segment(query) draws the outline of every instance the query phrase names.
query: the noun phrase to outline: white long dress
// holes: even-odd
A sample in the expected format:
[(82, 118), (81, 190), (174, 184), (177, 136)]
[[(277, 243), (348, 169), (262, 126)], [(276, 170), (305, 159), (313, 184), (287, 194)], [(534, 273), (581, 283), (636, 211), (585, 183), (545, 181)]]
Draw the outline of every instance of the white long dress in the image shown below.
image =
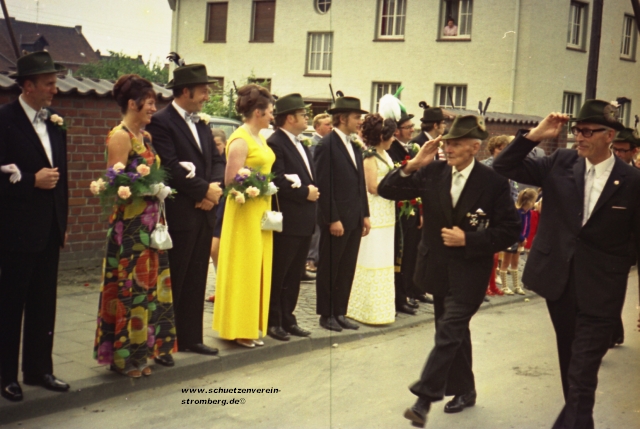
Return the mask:
[[(394, 258), (395, 209), (393, 201), (367, 193), (370, 213), (371, 230), (369, 234), (361, 239), (356, 269), (348, 306), (347, 316), (362, 323), (376, 325), (393, 323), (395, 319)], [(378, 184), (393, 167), (393, 161), (385, 150), (384, 154), (385, 162), (375, 156), (377, 168), (377, 180)]]

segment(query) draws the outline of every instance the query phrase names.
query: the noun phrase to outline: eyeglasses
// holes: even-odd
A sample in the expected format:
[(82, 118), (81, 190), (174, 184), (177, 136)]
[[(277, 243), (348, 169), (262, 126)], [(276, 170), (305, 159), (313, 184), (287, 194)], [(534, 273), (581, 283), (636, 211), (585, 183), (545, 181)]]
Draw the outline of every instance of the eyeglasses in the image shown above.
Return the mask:
[(399, 127), (401, 129), (407, 130), (415, 128), (414, 127), (413, 123), (412, 125), (410, 125)]
[(570, 130), (573, 135), (577, 137), (579, 135), (577, 134), (582, 134), (583, 137), (588, 138), (592, 136), (595, 132), (599, 132), (606, 131), (606, 128), (592, 129), (584, 128), (572, 127)]
[(615, 152), (616, 152), (625, 154), (632, 151), (632, 149), (627, 149), (615, 148), (615, 147), (611, 149)]

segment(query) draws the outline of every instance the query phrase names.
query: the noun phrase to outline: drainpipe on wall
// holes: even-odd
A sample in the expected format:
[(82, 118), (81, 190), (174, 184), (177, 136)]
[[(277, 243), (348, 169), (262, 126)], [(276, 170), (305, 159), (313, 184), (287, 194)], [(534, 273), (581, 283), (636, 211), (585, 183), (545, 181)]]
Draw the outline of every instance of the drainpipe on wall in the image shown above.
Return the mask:
[(514, 113), (515, 107), (515, 88), (516, 84), (517, 62), (518, 51), (519, 33), (520, 14), (520, 10), (521, 0), (516, 0), (515, 19), (515, 26), (514, 43), (512, 63), (511, 90), (510, 113)]
[[(179, 43), (178, 44), (179, 36), (180, 9), (180, 0), (169, 0), (170, 7), (173, 11), (173, 22), (172, 47), (171, 51), (179, 53), (178, 49)], [(173, 62), (170, 62), (170, 70), (173, 70), (174, 66)]]
[(634, 17), (637, 25), (636, 26), (639, 32), (640, 32), (640, 2), (637, 0), (631, 0), (631, 2), (634, 12)]

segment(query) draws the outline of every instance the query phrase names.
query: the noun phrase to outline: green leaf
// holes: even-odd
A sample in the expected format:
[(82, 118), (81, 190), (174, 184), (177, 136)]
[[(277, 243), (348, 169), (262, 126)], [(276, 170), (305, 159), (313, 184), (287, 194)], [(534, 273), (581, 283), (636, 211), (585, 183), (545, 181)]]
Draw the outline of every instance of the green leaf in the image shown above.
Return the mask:
[(125, 349), (119, 349), (114, 353), (123, 358), (127, 358), (130, 354), (129, 350)]
[(149, 234), (146, 232), (142, 230), (140, 230), (140, 237), (141, 243), (145, 245), (145, 246), (149, 246)]
[(155, 303), (154, 302), (150, 302), (148, 305), (148, 311), (151, 312), (155, 311), (157, 307)]
[(141, 304), (146, 298), (146, 296), (144, 295), (137, 295), (133, 300), (132, 304), (134, 305)]
[(135, 252), (140, 252), (145, 250), (146, 248), (147, 247), (140, 243), (136, 243), (136, 244), (132, 246), (132, 250)]
[(160, 332), (160, 327), (159, 323), (156, 327), (155, 335), (157, 336)]
[(110, 257), (109, 257), (107, 261), (109, 266), (109, 267), (113, 268), (117, 268), (119, 264), (119, 262), (116, 258)]

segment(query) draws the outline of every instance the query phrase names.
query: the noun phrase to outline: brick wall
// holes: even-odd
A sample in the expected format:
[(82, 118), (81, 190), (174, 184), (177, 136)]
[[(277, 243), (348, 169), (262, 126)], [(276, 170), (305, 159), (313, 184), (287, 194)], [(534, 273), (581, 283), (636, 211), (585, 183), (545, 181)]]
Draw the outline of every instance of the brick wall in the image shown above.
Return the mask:
[[(102, 97), (95, 95), (82, 95), (76, 94), (59, 94), (55, 97), (52, 107), (64, 118), (67, 125), (67, 138), (69, 181), (69, 208), (68, 229), (69, 235), (68, 244), (61, 254), (61, 268), (73, 268), (99, 265), (104, 255), (107, 225), (107, 220), (99, 203), (99, 199), (93, 196), (89, 190), (89, 184), (103, 173), (106, 167), (105, 152), (105, 141), (108, 131), (120, 122), (121, 116), (119, 108), (111, 97)], [(0, 105), (14, 100), (18, 96), (18, 91), (2, 91), (0, 95)], [(164, 107), (167, 102), (159, 102), (158, 108)]]

